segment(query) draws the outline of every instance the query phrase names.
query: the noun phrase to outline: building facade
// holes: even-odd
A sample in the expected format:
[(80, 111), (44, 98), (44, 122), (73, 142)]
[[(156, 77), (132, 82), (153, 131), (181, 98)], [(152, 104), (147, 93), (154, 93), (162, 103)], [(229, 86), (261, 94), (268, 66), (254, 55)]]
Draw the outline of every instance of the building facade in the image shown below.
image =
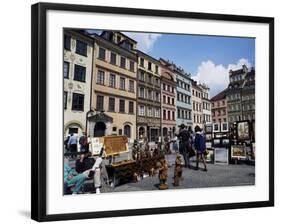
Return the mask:
[(161, 134), (161, 92), (160, 71), (161, 67), (159, 61), (148, 55), (138, 50), (137, 49), (138, 61), (138, 69), (137, 92), (137, 138), (140, 139), (146, 138), (150, 142), (155, 142)]
[(176, 128), (176, 79), (172, 69), (168, 68), (172, 65), (170, 63), (160, 58), (161, 68), (161, 102), (162, 118), (161, 122), (162, 132), (162, 137), (168, 136), (171, 138), (175, 136)]
[(209, 87), (205, 84), (199, 84), (200, 89), (201, 87), (202, 93), (202, 106), (203, 120), (203, 124), (208, 124), (212, 123), (212, 118), (211, 104), (210, 95), (210, 91)]
[(217, 123), (228, 122), (227, 104), (226, 93), (227, 93), (227, 89), (225, 89), (213, 97), (211, 98), (212, 108), (212, 119), (213, 123)]
[(192, 83), (192, 99), (193, 117), (193, 121), (192, 119), (193, 125), (193, 131), (196, 125), (197, 127), (197, 125), (201, 128), (203, 128), (203, 116), (202, 99), (202, 91), (201, 87), (197, 84), (197, 82), (193, 80)]
[(252, 68), (246, 75), (244, 80), (244, 84), (242, 90), (242, 119), (245, 120), (255, 120), (255, 70)]
[(191, 94), (192, 88), (192, 83), (191, 74), (187, 74), (184, 70), (178, 67), (174, 66), (173, 71), (175, 72), (176, 76), (177, 85), (176, 88), (177, 95), (176, 106), (176, 116), (177, 114), (176, 121), (176, 125), (177, 125), (176, 130), (178, 133), (180, 125), (183, 124), (188, 127), (192, 127), (192, 92)]
[(63, 65), (64, 83), (63, 103), (64, 105), (64, 136), (74, 133), (81, 135), (86, 129), (86, 115), (88, 110), (90, 110), (91, 81), (92, 77), (93, 49), (93, 39), (86, 36), (79, 32), (74, 31), (70, 30), (64, 30), (64, 48), (63, 53), (64, 61)]
[(237, 121), (246, 120), (255, 120), (255, 70), (252, 68), (250, 72), (245, 64), (242, 68), (234, 71), (230, 70), (229, 75), (229, 83), (227, 92), (226, 96), (227, 100), (228, 112), (228, 120), (230, 124), (231, 124)]
[(136, 105), (137, 61), (137, 57), (135, 51), (137, 42), (131, 39), (125, 35), (119, 32), (103, 31), (100, 35), (94, 34), (90, 36), (95, 40), (93, 63), (92, 97), (91, 110), (88, 114), (88, 131), (91, 136), (100, 137), (106, 135), (126, 135), (129, 139), (131, 141), (136, 138)]

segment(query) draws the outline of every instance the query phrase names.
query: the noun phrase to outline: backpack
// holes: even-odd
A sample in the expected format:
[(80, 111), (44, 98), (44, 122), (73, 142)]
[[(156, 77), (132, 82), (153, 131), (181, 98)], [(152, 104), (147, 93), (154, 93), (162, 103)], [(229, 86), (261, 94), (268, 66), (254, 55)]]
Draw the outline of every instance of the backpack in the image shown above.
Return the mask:
[(196, 150), (202, 152), (205, 150), (205, 138), (204, 136), (200, 134), (196, 134), (195, 138), (195, 142), (194, 145)]

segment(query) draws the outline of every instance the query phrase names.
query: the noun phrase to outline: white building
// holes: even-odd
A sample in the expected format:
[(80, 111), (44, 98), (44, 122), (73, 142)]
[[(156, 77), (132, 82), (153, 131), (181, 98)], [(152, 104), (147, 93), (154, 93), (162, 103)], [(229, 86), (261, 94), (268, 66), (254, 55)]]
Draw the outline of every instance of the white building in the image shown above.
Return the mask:
[(72, 133), (76, 133), (80, 136), (86, 129), (86, 113), (90, 110), (90, 106), (92, 71), (92, 67), (93, 59), (92, 61), (93, 49), (93, 39), (88, 37), (84, 35), (78, 31), (69, 30), (65, 29), (64, 32), (64, 60), (63, 64), (64, 86), (64, 93), (63, 97), (64, 109), (64, 137)]

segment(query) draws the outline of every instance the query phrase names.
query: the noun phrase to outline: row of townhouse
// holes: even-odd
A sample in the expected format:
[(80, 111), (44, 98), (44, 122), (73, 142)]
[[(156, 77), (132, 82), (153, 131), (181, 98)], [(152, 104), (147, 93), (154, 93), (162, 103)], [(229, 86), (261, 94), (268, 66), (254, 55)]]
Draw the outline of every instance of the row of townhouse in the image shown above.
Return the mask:
[(64, 78), (64, 134), (78, 133), (80, 135), (84, 132), (91, 136), (98, 137), (106, 135), (127, 135), (131, 140), (146, 138), (150, 141), (157, 141), (160, 136), (175, 136), (181, 124), (192, 128), (196, 125), (203, 127), (204, 123), (211, 122), (211, 104), (209, 98), (209, 89), (206, 85), (198, 84), (184, 70), (172, 63), (163, 59), (157, 59), (137, 49), (137, 42), (120, 32), (104, 31), (100, 34), (90, 33), (84, 30), (78, 30), (64, 29), (64, 64), (63, 68)]

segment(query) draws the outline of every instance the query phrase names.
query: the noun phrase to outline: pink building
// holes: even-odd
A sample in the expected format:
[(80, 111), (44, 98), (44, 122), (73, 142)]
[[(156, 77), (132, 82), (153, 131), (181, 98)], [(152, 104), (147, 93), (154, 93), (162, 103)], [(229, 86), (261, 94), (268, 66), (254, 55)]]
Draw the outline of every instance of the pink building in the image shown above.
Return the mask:
[(217, 123), (228, 122), (227, 104), (226, 93), (227, 89), (225, 89), (213, 97), (211, 98), (212, 108), (212, 119), (213, 123)]
[(162, 130), (162, 137), (165, 137), (167, 134), (171, 138), (175, 136), (176, 126), (176, 81), (174, 73), (168, 67), (169, 63), (162, 59), (160, 59), (161, 67), (161, 100), (162, 118), (161, 122)]

